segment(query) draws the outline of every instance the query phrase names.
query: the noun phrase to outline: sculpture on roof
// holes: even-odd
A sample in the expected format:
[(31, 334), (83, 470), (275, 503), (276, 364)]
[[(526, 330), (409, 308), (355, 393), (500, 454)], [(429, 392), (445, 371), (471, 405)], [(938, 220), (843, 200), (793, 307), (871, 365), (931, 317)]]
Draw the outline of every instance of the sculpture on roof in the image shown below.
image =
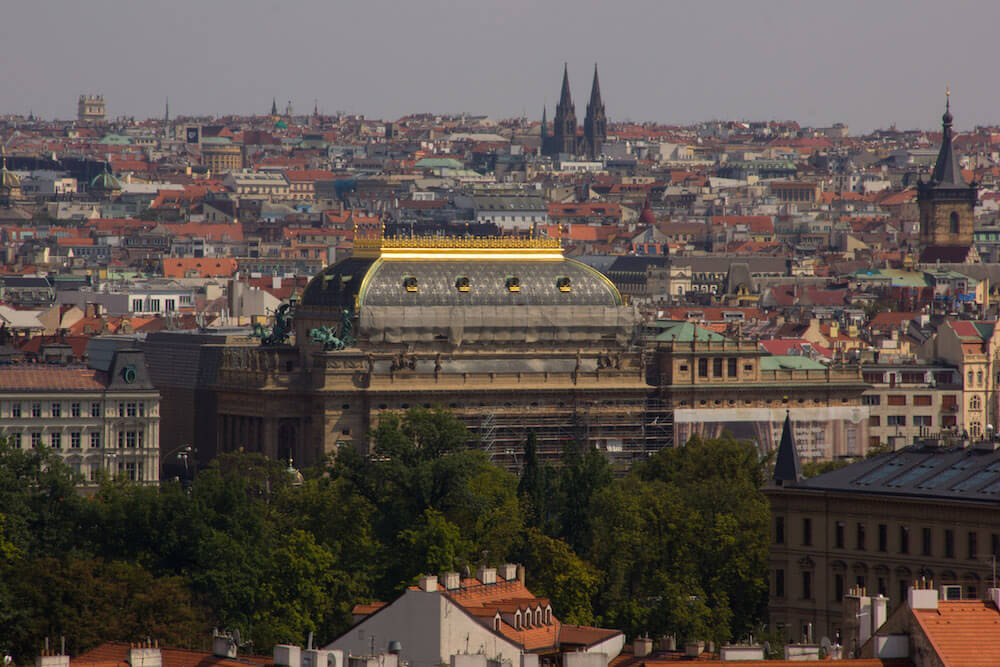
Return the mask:
[(253, 330), (252, 337), (260, 338), (262, 346), (272, 346), (285, 344), (287, 342), (292, 330), (292, 319), (293, 311), (290, 303), (283, 303), (274, 311), (274, 324), (270, 329), (260, 324), (255, 324)]
[(343, 350), (345, 346), (345, 342), (340, 338), (335, 335), (337, 333), (333, 329), (327, 326), (322, 326), (309, 330), (309, 337), (312, 342), (321, 344), (324, 351), (332, 351)]
[(339, 326), (335, 328), (323, 326), (312, 329), (308, 332), (311, 341), (322, 344), (324, 351), (341, 350), (355, 342), (353, 332), (352, 313), (350, 309), (343, 309)]

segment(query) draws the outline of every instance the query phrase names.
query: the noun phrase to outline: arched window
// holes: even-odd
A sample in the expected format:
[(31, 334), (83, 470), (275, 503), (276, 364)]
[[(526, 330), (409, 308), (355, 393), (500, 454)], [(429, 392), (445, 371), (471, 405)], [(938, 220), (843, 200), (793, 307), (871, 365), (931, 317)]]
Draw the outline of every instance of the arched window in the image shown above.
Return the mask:
[(979, 396), (975, 395), (971, 397), (969, 404), (971, 410), (977, 410), (981, 409), (981, 400)]
[(977, 372), (977, 383), (979, 387), (983, 386), (983, 370), (982, 372), (981, 370)]
[(967, 374), (967, 379), (968, 385), (972, 386), (973, 382), (973, 371), (969, 370)]

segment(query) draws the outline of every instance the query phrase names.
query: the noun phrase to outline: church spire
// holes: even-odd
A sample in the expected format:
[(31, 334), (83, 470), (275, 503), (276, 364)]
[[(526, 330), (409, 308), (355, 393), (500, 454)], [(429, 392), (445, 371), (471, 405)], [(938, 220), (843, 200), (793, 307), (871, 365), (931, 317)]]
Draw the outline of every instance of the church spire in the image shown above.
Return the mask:
[(543, 104), (543, 112), (541, 121), (540, 136), (545, 139), (547, 132), (547, 107)]
[(950, 111), (950, 90), (946, 89), (946, 110), (942, 118), (942, 142), (932, 175), (932, 183), (943, 186), (949, 187), (964, 188), (968, 186), (963, 177), (952, 144), (952, 125), (953, 117)]
[(792, 483), (799, 481), (802, 477), (801, 467), (798, 453), (794, 444), (790, 419), (790, 412), (786, 410), (786, 417), (778, 450), (773, 475), (773, 480), (776, 485), (780, 486), (787, 482)]
[(562, 84), (559, 106), (566, 108), (572, 107), (572, 102), (568, 77), (568, 63), (564, 63), (564, 74)]
[(278, 110), (276, 104), (276, 97), (272, 98), (271, 116), (277, 116), (278, 114)]
[(592, 85), (589, 107), (598, 108), (603, 108), (599, 84), (598, 69), (597, 63), (595, 63), (593, 80)]

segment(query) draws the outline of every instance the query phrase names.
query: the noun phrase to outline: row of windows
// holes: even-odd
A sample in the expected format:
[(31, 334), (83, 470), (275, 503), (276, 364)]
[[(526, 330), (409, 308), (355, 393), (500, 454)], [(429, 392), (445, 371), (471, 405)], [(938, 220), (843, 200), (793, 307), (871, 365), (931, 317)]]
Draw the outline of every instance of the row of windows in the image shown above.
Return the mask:
[[(725, 366), (725, 376), (731, 378), (736, 378), (738, 370), (738, 358), (732, 358), (724, 359), (722, 358), (715, 358), (711, 360), (712, 372), (712, 377), (723, 377), (723, 371)], [(698, 377), (703, 378), (709, 378), (709, 359), (701, 357), (698, 361)], [(753, 365), (749, 363), (744, 365), (744, 372), (753, 372)], [(687, 371), (687, 366), (681, 364), (680, 371)]]
[[(905, 394), (899, 395), (886, 395), (886, 405), (894, 407), (903, 406), (907, 406), (907, 397)], [(912, 405), (919, 407), (928, 407), (933, 405), (933, 397), (930, 395), (914, 395), (912, 398)], [(875, 394), (862, 396), (862, 405), (877, 406), (881, 405), (881, 395)], [(951, 406), (955, 405), (955, 396), (942, 396), (942, 407)]]
[[(134, 312), (160, 311), (160, 299), (151, 297), (148, 301), (148, 307), (144, 307), (144, 299), (132, 299), (132, 306), (131, 310)], [(171, 312), (176, 310), (176, 300), (172, 298), (164, 299), (164, 312)]]
[[(30, 432), (13, 432), (4, 434), (10, 446), (19, 449), (29, 444), (32, 449), (38, 449), (44, 445), (56, 450), (63, 449), (64, 445), (70, 449), (81, 449), (84, 443), (88, 444), (90, 448), (102, 448), (102, 432), (83, 433), (78, 431), (71, 432), (67, 434), (60, 432), (52, 432), (45, 434), (39, 430)], [(145, 444), (144, 431), (118, 431), (117, 436), (117, 448), (143, 448)]]
[[(101, 403), (93, 402), (86, 405), (79, 402), (70, 403), (67, 410), (62, 402), (52, 402), (44, 406), (47, 410), (45, 416), (53, 418), (69, 417), (74, 418), (82, 417), (85, 409), (87, 415), (94, 418), (101, 417)], [(43, 403), (39, 402), (30, 403), (26, 409), (20, 402), (11, 402), (9, 408), (9, 418), (21, 418), (27, 416), (40, 419), (43, 415)]]
[[(933, 425), (933, 418), (929, 415), (913, 415), (912, 426), (929, 427)], [(889, 426), (907, 426), (907, 415), (888, 415), (885, 422)], [(881, 426), (881, 416), (877, 415), (873, 415), (869, 417), (869, 425), (875, 427)]]
[[(803, 599), (808, 600), (813, 598), (813, 572), (806, 570), (802, 570), (799, 595)], [(833, 597), (836, 602), (842, 602), (846, 592), (846, 578), (843, 573), (835, 572), (832, 578)], [(773, 584), (774, 597), (784, 598), (786, 594), (785, 577), (784, 569), (779, 568), (774, 571)], [(873, 593), (888, 597), (888, 582), (886, 577), (878, 575), (875, 579)], [(898, 600), (902, 601), (907, 599), (908, 590), (912, 582), (906, 577), (901, 577), (898, 581)], [(964, 593), (967, 599), (976, 599), (978, 595), (978, 587), (974, 584), (967, 584)], [(865, 574), (857, 574), (854, 579), (854, 584), (860, 587), (867, 587), (867, 579)]]
[[(955, 529), (944, 529), (941, 555), (946, 558), (956, 558)], [(867, 541), (866, 524), (862, 522), (855, 522), (853, 549), (861, 551), (867, 550), (868, 545)], [(909, 554), (911, 547), (910, 527), (899, 525), (898, 538), (896, 543), (898, 554)], [(921, 556), (934, 556), (933, 529), (924, 526), (921, 530)], [(876, 547), (878, 552), (885, 553), (889, 552), (889, 530), (887, 524), (879, 523), (877, 527)], [(846, 522), (838, 521), (834, 523), (833, 548), (840, 549), (847, 549), (846, 532)], [(978, 558), (978, 532), (969, 530), (966, 534), (966, 557), (971, 560)], [(802, 520), (802, 546), (813, 546), (812, 519), (805, 516)], [(776, 544), (785, 544), (785, 526), (784, 517), (776, 516), (774, 525)], [(991, 536), (991, 555), (1000, 556), (1000, 534), (994, 533)]]
[[(35, 402), (28, 404), (27, 409), (21, 402), (11, 402), (9, 406), (9, 418), (22, 418), (26, 416), (33, 418), (80, 418), (86, 416), (99, 419), (102, 415), (101, 402), (91, 402), (87, 404), (79, 402), (72, 402), (67, 405), (61, 402), (53, 402), (46, 404)], [(117, 402), (117, 412), (119, 417), (144, 417), (146, 413), (146, 404), (142, 402)]]
[(30, 443), (31, 449), (37, 449), (45, 445), (55, 449), (63, 449), (64, 442), (70, 449), (81, 449), (84, 442), (88, 443), (90, 448), (100, 448), (102, 444), (102, 432), (92, 432), (88, 433), (72, 432), (68, 434), (68, 438), (64, 438), (64, 434), (60, 432), (49, 433), (46, 439), (41, 431), (33, 431), (24, 433), (19, 432), (5, 433), (9, 446), (19, 449)]

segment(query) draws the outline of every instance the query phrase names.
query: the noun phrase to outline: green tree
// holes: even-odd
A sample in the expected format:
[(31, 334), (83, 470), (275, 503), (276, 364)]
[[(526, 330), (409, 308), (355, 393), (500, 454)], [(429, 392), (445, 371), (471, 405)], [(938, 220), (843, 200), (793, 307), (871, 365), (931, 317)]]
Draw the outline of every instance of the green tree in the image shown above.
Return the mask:
[(571, 442), (565, 447), (557, 481), (557, 501), (560, 532), (558, 536), (566, 540), (577, 553), (585, 553), (591, 534), (591, 505), (595, 496), (610, 485), (613, 479), (613, 472), (605, 456), (598, 450), (584, 443)]
[(208, 630), (205, 610), (199, 607), (180, 577), (156, 577), (141, 566), (118, 561), (108, 563), (100, 559), (84, 559), (68, 556), (61, 559), (49, 557), (20, 559), (3, 567), (2, 581), (7, 593), (4, 604), (22, 611), (15, 624), (0, 627), (0, 636), (22, 664), (33, 658), (43, 637), (66, 636), (68, 650), (75, 653), (87, 650), (104, 641), (138, 641), (148, 636), (155, 636), (167, 645), (184, 647), (200, 644)]
[(565, 541), (546, 536), (539, 528), (531, 527), (526, 530), (521, 560), (525, 567), (528, 587), (536, 595), (549, 598), (555, 612), (563, 622), (575, 624), (591, 624), (595, 622), (592, 600), (598, 592), (599, 575), (596, 569), (577, 556)]

